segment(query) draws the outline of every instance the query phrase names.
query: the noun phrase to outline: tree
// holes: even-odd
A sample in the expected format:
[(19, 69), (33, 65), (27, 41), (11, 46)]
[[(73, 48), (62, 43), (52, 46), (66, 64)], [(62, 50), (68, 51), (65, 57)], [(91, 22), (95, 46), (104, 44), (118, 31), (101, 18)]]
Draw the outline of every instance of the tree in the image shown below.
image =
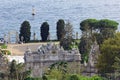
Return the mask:
[(64, 33), (64, 37), (63, 35), (60, 42), (61, 47), (62, 45), (64, 49), (67, 50), (71, 49), (71, 47), (73, 40), (73, 27), (70, 23), (69, 21), (66, 25), (65, 23)]
[[(107, 40), (106, 39), (114, 37), (114, 34), (118, 27), (118, 23), (116, 21), (105, 19), (101, 19), (103, 20), (100, 20), (96, 28), (98, 31), (99, 32), (96, 38), (98, 43), (101, 44), (105, 41), (103, 40)], [(97, 39), (98, 38), (100, 39)]]
[(61, 40), (62, 37), (64, 32), (65, 23), (63, 19), (59, 19), (57, 23), (57, 29), (56, 27), (57, 31), (57, 39), (60, 40)]
[(80, 29), (82, 32), (82, 36), (91, 38), (94, 42), (94, 39), (96, 39), (99, 44), (103, 44), (101, 43), (104, 42), (104, 40), (109, 39), (107, 38), (113, 37), (116, 30), (117, 30), (118, 24), (116, 21), (105, 19), (98, 20), (94, 19), (85, 19), (87, 20), (83, 20), (80, 24)]
[(10, 76), (9, 74), (10, 79), (17, 79), (17, 76), (16, 78), (17, 75), (16, 76), (17, 73), (16, 65), (16, 61), (14, 60), (13, 60), (10, 65)]
[(47, 41), (47, 39), (49, 35), (49, 24), (47, 22), (43, 22), (43, 23), (40, 28), (41, 32), (41, 35), (42, 41)]
[(88, 57), (91, 47), (91, 46), (94, 41), (94, 37), (93, 33), (95, 32), (95, 29), (98, 23), (98, 20), (94, 19), (85, 19), (87, 20), (83, 20), (80, 24), (80, 29), (82, 32), (82, 36), (80, 40), (79, 49), (79, 50), (81, 54), (82, 61), (80, 62), (84, 63), (84, 61), (88, 62)]
[(25, 21), (21, 24), (19, 37), (20, 41), (30, 42), (28, 41), (30, 41), (31, 33), (30, 29), (31, 29), (30, 23), (27, 21)]
[(82, 35), (81, 40), (79, 46), (79, 50), (81, 54), (82, 58), (82, 62), (86, 59), (91, 49), (91, 46), (96, 40), (99, 45), (103, 43), (106, 39), (114, 37), (114, 34), (117, 28), (118, 24), (116, 21), (105, 19), (100, 20), (92, 19), (85, 19), (87, 20), (83, 20), (80, 24), (80, 30), (82, 31)]
[(100, 72), (102, 74), (109, 73), (113, 73), (115, 68), (111, 66), (113, 65), (115, 61), (115, 57), (120, 57), (120, 33), (116, 33), (114, 37), (115, 38), (109, 38), (109, 39), (104, 41), (100, 48), (101, 53), (98, 57), (97, 63), (96, 68), (97, 66), (98, 72)]
[(80, 30), (82, 31), (82, 35), (84, 35), (84, 37), (92, 37), (93, 32), (95, 32), (95, 30), (98, 25), (98, 20), (94, 19), (85, 19), (87, 20), (83, 20), (80, 24)]
[(67, 72), (68, 74), (67, 70), (68, 66), (67, 62), (63, 61), (59, 61), (59, 62), (54, 63), (51, 65), (50, 65), (49, 69), (50, 67), (50, 69), (47, 74), (48, 74), (48, 77), (52, 79), (63, 80), (67, 80), (65, 79)]
[[(114, 72), (115, 80), (119, 80), (120, 78), (120, 61), (120, 57), (116, 56), (118, 57), (115, 57), (115, 61), (113, 65), (113, 66), (115, 69), (115, 74)], [(115, 78), (119, 78), (119, 79), (117, 79)]]
[(79, 77), (76, 75), (71, 75), (69, 80), (79, 80)]
[(12, 80), (23, 80), (26, 79), (29, 75), (30, 77), (31, 71), (29, 70), (25, 70), (25, 65), (22, 63), (18, 63), (14, 60), (13, 60), (10, 65), (9, 70), (9, 79)]
[(92, 42), (91, 41), (90, 39), (85, 37), (81, 37), (80, 44), (79, 45), (79, 49), (81, 56), (81, 60), (82, 58), (81, 63), (84, 63), (84, 61), (88, 62), (88, 57), (91, 47)]
[(62, 72), (57, 69), (53, 69), (49, 72), (48, 79), (53, 80), (51, 79), (56, 80), (63, 80), (62, 76), (63, 78), (63, 76)]

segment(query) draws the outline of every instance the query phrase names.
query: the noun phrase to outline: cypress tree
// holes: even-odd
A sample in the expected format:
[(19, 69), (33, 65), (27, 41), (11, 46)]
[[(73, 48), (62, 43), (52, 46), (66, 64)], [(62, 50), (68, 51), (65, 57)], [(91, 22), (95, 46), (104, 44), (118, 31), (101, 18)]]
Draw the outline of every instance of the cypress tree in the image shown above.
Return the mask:
[(43, 23), (40, 28), (41, 32), (41, 35), (42, 41), (47, 41), (47, 39), (49, 35), (49, 24), (47, 22), (43, 22)]
[(20, 41), (29, 42), (30, 41), (31, 33), (30, 31), (31, 27), (29, 22), (27, 21), (25, 21), (21, 24), (19, 37)]
[(59, 19), (57, 23), (57, 28), (56, 26), (57, 32), (57, 40), (61, 40), (62, 37), (64, 32), (65, 23), (63, 19)]

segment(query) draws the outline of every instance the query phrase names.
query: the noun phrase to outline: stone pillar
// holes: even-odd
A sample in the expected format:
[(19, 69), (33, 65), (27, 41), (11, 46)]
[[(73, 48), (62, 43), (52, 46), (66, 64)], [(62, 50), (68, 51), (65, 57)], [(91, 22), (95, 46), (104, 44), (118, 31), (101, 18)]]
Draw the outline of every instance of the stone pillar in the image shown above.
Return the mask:
[(19, 41), (19, 35), (17, 31), (16, 33), (16, 43), (20, 42)]
[(76, 39), (78, 39), (78, 32), (76, 32)]
[(6, 44), (8, 41), (7, 35), (5, 33), (4, 35), (4, 43)]
[(49, 35), (48, 34), (47, 40), (50, 40), (50, 32)]
[(33, 40), (36, 40), (36, 33), (34, 31), (33, 36)]
[(11, 43), (10, 36), (11, 38), (11, 33), (9, 31), (8, 34), (8, 43)]
[(25, 37), (21, 36), (21, 42), (23, 43), (24, 38)]

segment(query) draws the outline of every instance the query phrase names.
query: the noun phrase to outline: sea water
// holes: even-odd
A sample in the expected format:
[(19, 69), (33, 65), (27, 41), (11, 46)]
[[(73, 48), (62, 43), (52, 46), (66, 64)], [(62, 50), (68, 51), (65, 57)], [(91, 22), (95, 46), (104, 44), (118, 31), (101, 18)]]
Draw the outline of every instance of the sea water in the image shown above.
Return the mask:
[[(37, 39), (40, 39), (40, 27), (43, 22), (46, 21), (49, 23), (50, 27), (50, 35), (51, 39), (56, 39), (56, 23), (58, 20), (59, 19), (63, 19), (66, 21), (64, 22), (71, 21), (69, 22), (73, 25), (74, 33), (77, 32), (78, 32), (80, 37), (81, 32), (79, 28), (80, 28), (80, 25), (79, 25), (81, 21), (89, 18), (102, 19), (109, 19), (117, 21), (119, 24), (120, 22), (120, 0), (0, 0), (0, 37), (2, 37), (6, 34), (7, 36), (8, 32), (17, 31), (19, 32), (20, 28), (22, 22), (26, 20), (30, 22), (31, 26), (31, 32), (32, 32), (31, 36), (32, 36), (34, 31), (37, 35)], [(34, 7), (36, 15), (32, 16), (32, 8)], [(13, 33), (11, 37), (16, 37), (15, 36), (14, 33)], [(120, 30), (120, 28), (117, 29)], [(12, 38), (14, 39), (16, 38)]]

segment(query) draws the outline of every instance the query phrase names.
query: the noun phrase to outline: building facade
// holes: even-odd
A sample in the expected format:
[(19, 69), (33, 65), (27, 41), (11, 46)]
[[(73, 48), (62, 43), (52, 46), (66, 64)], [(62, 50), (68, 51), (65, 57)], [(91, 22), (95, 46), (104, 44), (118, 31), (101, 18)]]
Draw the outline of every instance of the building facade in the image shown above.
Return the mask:
[(74, 49), (70, 50), (67, 51), (63, 49), (63, 48), (58, 45), (51, 43), (50, 43), (46, 45), (41, 45), (38, 49), (38, 51), (34, 52), (30, 52), (32, 51), (28, 48), (25, 53), (24, 56), (25, 63), (26, 65), (26, 69), (31, 69), (32, 71), (32, 72), (31, 76), (36, 77), (41, 77), (44, 73), (46, 69), (48, 69), (49, 66), (54, 63), (58, 61), (65, 61), (72, 65), (71, 63), (75, 62), (76, 64), (80, 64), (81, 58), (81, 56), (78, 49)]

